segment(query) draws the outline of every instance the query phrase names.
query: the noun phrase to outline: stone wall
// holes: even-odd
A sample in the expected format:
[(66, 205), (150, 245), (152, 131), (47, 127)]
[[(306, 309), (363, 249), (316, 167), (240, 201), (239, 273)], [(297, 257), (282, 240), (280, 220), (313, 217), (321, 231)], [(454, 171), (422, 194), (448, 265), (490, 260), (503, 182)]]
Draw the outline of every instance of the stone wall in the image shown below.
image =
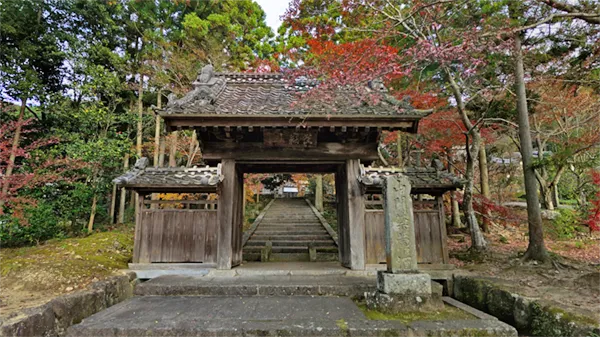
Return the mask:
[(489, 280), (467, 276), (461, 276), (455, 275), (453, 286), (453, 297), (459, 301), (492, 315), (503, 321), (517, 328), (521, 334), (525, 333), (532, 336), (600, 336), (600, 328), (597, 322), (590, 318), (569, 313), (559, 308), (542, 303), (538, 300), (526, 298), (504, 289)]
[(85, 318), (133, 296), (133, 290), (137, 281), (136, 274), (128, 271), (126, 275), (113, 276), (101, 281), (93, 283), (88, 290), (60, 296), (41, 306), (32, 308), (24, 309), (20, 314), (0, 323), (0, 336), (45, 336), (49, 337), (64, 336), (68, 327), (81, 321)]

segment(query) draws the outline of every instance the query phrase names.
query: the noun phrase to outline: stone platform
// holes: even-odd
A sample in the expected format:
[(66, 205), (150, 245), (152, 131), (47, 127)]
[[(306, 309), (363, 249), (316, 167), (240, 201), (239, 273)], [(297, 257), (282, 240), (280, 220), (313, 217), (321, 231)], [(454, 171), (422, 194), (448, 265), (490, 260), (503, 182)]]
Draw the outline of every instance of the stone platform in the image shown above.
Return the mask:
[(212, 276), (199, 277), (191, 276), (161, 276), (138, 285), (135, 290), (135, 294), (139, 296), (156, 296), (191, 295), (195, 296), (204, 295), (249, 296), (280, 295), (307, 295), (330, 296), (346, 296), (354, 298), (362, 298), (365, 292), (375, 291), (376, 285), (373, 277), (350, 276), (335, 274), (314, 276), (305, 274), (291, 275), (287, 274), (263, 276), (251, 273), (245, 276), (226, 277)]
[(441, 321), (437, 322), (417, 321), (405, 326), (398, 321), (368, 320), (362, 311), (348, 298), (341, 297), (305, 296), (220, 296), (142, 296), (123, 302), (88, 318), (68, 330), (68, 336), (263, 336), (427, 336), (471, 336), (475, 335), (496, 336), (516, 336), (516, 332), (512, 327), (493, 319), (482, 319), (478, 318), (455, 321)]

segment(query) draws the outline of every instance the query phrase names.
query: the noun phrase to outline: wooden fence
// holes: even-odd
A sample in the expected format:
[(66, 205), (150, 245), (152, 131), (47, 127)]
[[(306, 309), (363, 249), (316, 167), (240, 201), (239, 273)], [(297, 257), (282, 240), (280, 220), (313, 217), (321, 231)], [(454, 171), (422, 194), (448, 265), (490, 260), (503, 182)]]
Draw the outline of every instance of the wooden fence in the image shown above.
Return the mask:
[(147, 209), (140, 209), (140, 214), (136, 228), (133, 263), (149, 263), (158, 262), (171, 263), (184, 262), (207, 263), (216, 263), (217, 241), (217, 211), (213, 209)]
[[(421, 201), (417, 200), (413, 201), (413, 211), (415, 226), (415, 235), (418, 263), (427, 264), (439, 264), (448, 263), (448, 258), (446, 238), (446, 230), (442, 204), (440, 199)], [(365, 209), (365, 226), (366, 264), (377, 264), (386, 262), (385, 245), (385, 234), (384, 213), (383, 209)], [(376, 204), (376, 202), (371, 201), (366, 204)]]

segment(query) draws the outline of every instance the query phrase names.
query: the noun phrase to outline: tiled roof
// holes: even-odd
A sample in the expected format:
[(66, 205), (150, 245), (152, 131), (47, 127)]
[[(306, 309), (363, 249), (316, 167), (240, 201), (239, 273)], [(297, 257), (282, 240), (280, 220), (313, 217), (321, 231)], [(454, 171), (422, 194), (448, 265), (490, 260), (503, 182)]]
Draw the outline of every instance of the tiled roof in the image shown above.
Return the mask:
[(298, 78), (292, 85), (281, 73), (213, 73), (211, 65), (203, 69), (194, 84), (194, 89), (180, 99), (170, 94), (168, 106), (160, 113), (164, 115), (175, 114), (192, 114), (269, 115), (297, 115), (308, 114), (331, 115), (397, 115), (421, 117), (425, 116), (427, 112), (414, 110), (407, 100), (399, 100), (387, 93), (387, 89), (379, 82), (373, 81), (360, 92), (356, 89), (349, 88), (323, 93), (323, 97), (305, 97), (301, 99), (302, 94), (315, 87), (316, 82)]
[[(113, 180), (114, 183), (122, 186), (136, 188), (164, 188), (168, 187), (195, 188), (211, 187), (215, 186), (223, 180), (220, 168), (220, 165), (216, 167), (196, 167), (188, 168), (184, 167), (170, 168), (147, 168), (147, 159), (143, 158), (138, 161), (133, 169)], [(140, 160), (145, 160), (145, 162), (140, 163)]]
[(463, 186), (463, 181), (456, 176), (446, 171), (442, 171), (432, 167), (409, 167), (398, 169), (399, 168), (367, 167), (362, 167), (361, 172), (360, 180), (362, 184), (368, 187), (382, 187), (385, 181), (386, 177), (403, 174), (408, 177), (411, 183), (413, 193), (425, 193), (429, 190), (434, 191), (445, 191), (454, 190)]

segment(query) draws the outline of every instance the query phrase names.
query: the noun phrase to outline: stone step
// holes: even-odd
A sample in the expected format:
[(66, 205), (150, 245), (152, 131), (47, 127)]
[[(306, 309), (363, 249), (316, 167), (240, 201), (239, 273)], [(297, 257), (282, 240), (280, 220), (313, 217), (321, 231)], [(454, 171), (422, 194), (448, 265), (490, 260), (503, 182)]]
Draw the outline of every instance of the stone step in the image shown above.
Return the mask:
[[(275, 241), (271, 241), (273, 246), (299, 246), (308, 247), (312, 243), (318, 246), (335, 246), (334, 240), (319, 240), (311, 241), (303, 240), (293, 241), (289, 240)], [(266, 240), (253, 240), (251, 239), (247, 242), (246, 247), (253, 246), (259, 246), (263, 247), (266, 246)]]
[(254, 235), (263, 236), (270, 236), (287, 235), (285, 236), (292, 235), (328, 235), (327, 231), (325, 230), (269, 230), (257, 230), (254, 234)]
[(271, 240), (269, 241), (278, 240), (327, 240), (332, 238), (327, 234), (312, 234), (292, 235), (288, 234), (274, 235), (258, 235), (255, 233), (249, 240)]
[[(272, 253), (307, 253), (307, 247), (291, 246), (272, 246)], [(320, 252), (324, 252), (337, 253), (337, 246), (331, 245), (332, 246), (315, 247), (318, 253)], [(260, 252), (263, 247), (257, 246), (244, 246), (243, 251), (248, 253), (255, 252)]]
[[(310, 262), (310, 258), (308, 253), (272, 253), (271, 258), (268, 262)], [(339, 253), (332, 253), (318, 252), (316, 262), (326, 262), (339, 261)], [(243, 260), (250, 262), (261, 262), (261, 254), (257, 253), (249, 252), (243, 252)]]
[(267, 230), (271, 231), (276, 230), (284, 230), (288, 231), (301, 230), (299, 231), (306, 230), (322, 230), (325, 228), (320, 225), (313, 224), (311, 225), (285, 225), (271, 224), (273, 225), (260, 226), (259, 228), (262, 230)]

